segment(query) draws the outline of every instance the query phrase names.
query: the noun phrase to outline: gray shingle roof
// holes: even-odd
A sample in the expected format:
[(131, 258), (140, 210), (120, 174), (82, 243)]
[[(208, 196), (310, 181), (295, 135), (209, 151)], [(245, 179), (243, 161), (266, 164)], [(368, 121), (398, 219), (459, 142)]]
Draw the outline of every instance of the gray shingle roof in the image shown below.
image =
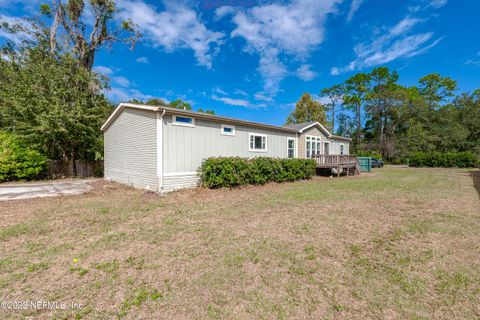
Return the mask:
[(311, 122), (306, 122), (294, 124), (285, 125), (284, 127), (290, 128), (298, 130), (300, 130), (314, 123), (316, 123), (316, 121), (309, 121)]

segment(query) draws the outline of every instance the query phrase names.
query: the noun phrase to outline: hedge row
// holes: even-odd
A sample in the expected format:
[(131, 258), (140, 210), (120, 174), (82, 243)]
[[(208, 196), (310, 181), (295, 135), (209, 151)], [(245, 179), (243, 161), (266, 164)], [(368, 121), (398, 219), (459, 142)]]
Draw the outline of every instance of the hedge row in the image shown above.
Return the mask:
[(474, 153), (470, 152), (447, 152), (443, 153), (439, 152), (414, 152), (409, 157), (409, 166), (416, 167), (447, 167), (470, 168), (475, 167), (480, 165), (478, 157)]
[(250, 159), (235, 157), (220, 157), (216, 158), (209, 158), (204, 160), (199, 170), (200, 172), (202, 186), (210, 188), (233, 187), (250, 184), (254, 184), (258, 185), (270, 182), (279, 182), (292, 181), (311, 178), (315, 173), (316, 164), (314, 160), (308, 159), (282, 159), (263, 157), (259, 157)]
[(37, 178), (46, 168), (46, 157), (41, 154), (37, 151), (31, 149), (21, 142), (13, 135), (4, 132), (0, 132), (0, 182), (15, 180), (29, 180)]

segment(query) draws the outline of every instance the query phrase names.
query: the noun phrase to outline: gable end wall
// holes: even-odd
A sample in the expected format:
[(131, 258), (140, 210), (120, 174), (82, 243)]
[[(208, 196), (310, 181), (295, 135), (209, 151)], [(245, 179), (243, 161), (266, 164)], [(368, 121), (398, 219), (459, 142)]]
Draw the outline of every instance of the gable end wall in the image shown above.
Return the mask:
[(158, 191), (157, 162), (156, 119), (157, 116), (155, 112), (129, 108), (125, 108), (108, 128), (104, 133), (104, 157), (105, 179), (133, 186), (133, 187), (155, 191)]

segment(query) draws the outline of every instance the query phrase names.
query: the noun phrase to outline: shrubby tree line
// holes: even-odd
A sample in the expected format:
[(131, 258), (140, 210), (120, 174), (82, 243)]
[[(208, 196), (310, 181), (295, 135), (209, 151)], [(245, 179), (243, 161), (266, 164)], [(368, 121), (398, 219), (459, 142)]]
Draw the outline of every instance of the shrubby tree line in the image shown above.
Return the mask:
[[(20, 179), (33, 179), (39, 177), (45, 170), (48, 159), (61, 160), (67, 163), (72, 163), (75, 175), (75, 160), (97, 160), (103, 158), (103, 136), (100, 131), (101, 125), (112, 111), (114, 106), (103, 93), (109, 89), (109, 78), (93, 71), (95, 56), (99, 49), (111, 46), (115, 43), (124, 43), (133, 47), (141, 36), (134, 22), (130, 20), (118, 22), (114, 0), (67, 0), (53, 0), (51, 5), (44, 5), (40, 7), (41, 16), (22, 20), (14, 23), (0, 20), (0, 30), (11, 34), (16, 40), (7, 43), (0, 48), (0, 181)], [(160, 99), (152, 99), (144, 103), (191, 110), (191, 105), (179, 99), (168, 104)], [(86, 23), (86, 10), (89, 10), (90, 25)], [(199, 112), (213, 113), (212, 109)]]
[(480, 155), (480, 89), (470, 92), (458, 93), (457, 82), (449, 77), (434, 73), (420, 78), (417, 85), (408, 87), (400, 85), (398, 73), (385, 67), (379, 67), (368, 73), (357, 73), (342, 83), (320, 90), (320, 96), (325, 97), (328, 103), (324, 104), (314, 100), (308, 93), (304, 94), (297, 104), (295, 109), (285, 122), (290, 123), (316, 120), (327, 124), (330, 130), (336, 134), (351, 137), (353, 141), (352, 152), (362, 155), (377, 155), (391, 162), (408, 161), (409, 158), (422, 158), (421, 153), (449, 153), (451, 159), (453, 153), (467, 153), (466, 157), (471, 158)]

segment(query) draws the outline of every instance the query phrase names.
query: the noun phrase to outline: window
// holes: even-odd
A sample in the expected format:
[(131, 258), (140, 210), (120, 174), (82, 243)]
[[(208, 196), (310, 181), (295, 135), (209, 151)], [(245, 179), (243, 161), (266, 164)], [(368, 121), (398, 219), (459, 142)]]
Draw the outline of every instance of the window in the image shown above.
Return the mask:
[(290, 158), (295, 158), (295, 139), (292, 138), (288, 138), (287, 141), (287, 157)]
[(340, 155), (344, 155), (344, 144), (340, 144)]
[(312, 158), (312, 157), (320, 155), (321, 151), (321, 146), (320, 137), (308, 136), (306, 136), (306, 158)]
[(193, 127), (194, 125), (194, 119), (190, 117), (180, 116), (174, 115), (173, 123), (174, 125), (185, 126)]
[(235, 134), (235, 127), (230, 125), (222, 125), (221, 128), (221, 134), (224, 135), (234, 136)]
[(267, 136), (262, 134), (256, 134), (250, 133), (249, 136), (249, 151), (260, 152), (267, 152)]

